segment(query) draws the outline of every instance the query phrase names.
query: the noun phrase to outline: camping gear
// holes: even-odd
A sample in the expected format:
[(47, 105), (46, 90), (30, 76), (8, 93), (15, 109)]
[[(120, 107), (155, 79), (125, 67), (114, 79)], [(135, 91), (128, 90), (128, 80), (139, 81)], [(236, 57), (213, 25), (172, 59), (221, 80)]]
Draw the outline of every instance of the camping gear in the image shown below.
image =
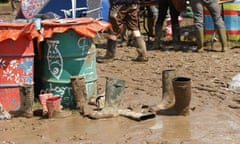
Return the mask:
[(78, 109), (80, 113), (80, 114), (84, 114), (84, 107), (86, 107), (87, 101), (87, 99), (86, 101), (87, 95), (85, 81), (84, 76), (73, 76), (69, 79), (71, 79), (72, 89), (74, 98), (76, 105), (76, 109)]

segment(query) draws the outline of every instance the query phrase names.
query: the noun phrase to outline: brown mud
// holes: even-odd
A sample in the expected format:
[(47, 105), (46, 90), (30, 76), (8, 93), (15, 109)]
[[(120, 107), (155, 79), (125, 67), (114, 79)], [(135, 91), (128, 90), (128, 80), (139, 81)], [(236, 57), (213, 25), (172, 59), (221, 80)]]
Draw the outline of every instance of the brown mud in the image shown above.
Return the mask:
[[(240, 141), (240, 105), (239, 100), (240, 92), (228, 89), (227, 86), (233, 76), (239, 73), (240, 64), (239, 63), (239, 48), (230, 49), (226, 52), (220, 52), (220, 47), (215, 46), (216, 51), (212, 51), (201, 53), (195, 53), (187, 51), (183, 51), (167, 50), (163, 51), (159, 50), (148, 50), (149, 62), (145, 63), (138, 63), (131, 60), (136, 57), (137, 53), (134, 47), (118, 47), (116, 58), (112, 63), (104, 64), (97, 64), (97, 72), (98, 78), (97, 83), (101, 93), (105, 90), (106, 77), (111, 77), (126, 80), (125, 90), (122, 95), (122, 99), (120, 107), (125, 108), (129, 106), (138, 110), (142, 105), (149, 105), (156, 104), (161, 100), (162, 92), (162, 71), (168, 69), (175, 69), (177, 76), (184, 76), (192, 79), (192, 93), (190, 105), (190, 116), (168, 116), (158, 115), (153, 119), (138, 122), (124, 117), (119, 117), (101, 120), (93, 120), (85, 118), (74, 112), (72, 116), (61, 119), (44, 119), (37, 117), (28, 119), (24, 118), (14, 118), (10, 120), (0, 120), (0, 143), (5, 144), (21, 144), (25, 143), (40, 144), (54, 144), (52, 143), (69, 144), (211, 144), (238, 144)], [(100, 44), (97, 48), (97, 55), (104, 55), (105, 49)], [(4, 8), (0, 7), (0, 18), (4, 18), (9, 17), (2, 14)]]

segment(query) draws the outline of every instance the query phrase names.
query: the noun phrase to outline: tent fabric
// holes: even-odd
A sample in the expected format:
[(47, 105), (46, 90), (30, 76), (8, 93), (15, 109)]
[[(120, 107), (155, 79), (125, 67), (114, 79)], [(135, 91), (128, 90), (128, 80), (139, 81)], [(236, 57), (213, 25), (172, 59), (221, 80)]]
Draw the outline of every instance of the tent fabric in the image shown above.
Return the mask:
[(91, 38), (95, 37), (98, 32), (102, 32), (106, 29), (111, 27), (110, 23), (103, 21), (95, 20), (92, 18), (69, 18), (65, 19), (61, 19), (55, 20), (57, 19), (46, 20), (42, 21), (42, 24), (43, 30), (42, 34), (44, 38), (48, 38), (52, 37), (54, 33), (62, 33), (68, 30), (73, 30), (77, 33), (83, 36), (87, 37), (91, 37)]

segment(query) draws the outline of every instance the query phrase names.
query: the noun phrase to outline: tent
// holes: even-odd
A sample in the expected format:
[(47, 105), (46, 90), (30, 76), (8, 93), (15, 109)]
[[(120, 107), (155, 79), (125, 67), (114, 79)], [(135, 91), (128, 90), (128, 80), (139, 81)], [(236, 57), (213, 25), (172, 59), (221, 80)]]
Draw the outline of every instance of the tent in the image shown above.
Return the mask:
[[(19, 18), (32, 19), (35, 15), (48, 13), (51, 12), (61, 17), (59, 18), (65, 18), (66, 16), (66, 12), (71, 12), (69, 13), (68, 13), (68, 17), (78, 17), (83, 14), (89, 14), (89, 17), (91, 17), (106, 20), (107, 22), (108, 16), (109, 3), (108, 0), (22, 0), (21, 3), (21, 7), (19, 13), (16, 18)], [(76, 9), (76, 13), (72, 13), (71, 9), (72, 10), (73, 10)]]

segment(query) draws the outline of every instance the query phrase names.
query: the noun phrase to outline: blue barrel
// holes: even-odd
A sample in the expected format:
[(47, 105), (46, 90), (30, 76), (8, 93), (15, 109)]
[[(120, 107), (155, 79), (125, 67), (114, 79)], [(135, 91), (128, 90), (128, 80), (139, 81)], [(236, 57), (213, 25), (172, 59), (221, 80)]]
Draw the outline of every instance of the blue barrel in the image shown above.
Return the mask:
[(103, 18), (102, 20), (107, 21), (108, 21), (109, 14), (109, 10), (110, 6), (109, 0), (102, 0), (102, 7), (101, 14)]
[(97, 78), (96, 69), (96, 48), (91, 38), (85, 37), (78, 34), (74, 30), (69, 30), (63, 33), (55, 33), (52, 37), (45, 40), (43, 44), (42, 57), (43, 55), (42, 66), (43, 71), (42, 78), (42, 89), (51, 91), (52, 93), (61, 97), (61, 102), (64, 107), (74, 108), (75, 106), (71, 83), (71, 76), (83, 75), (85, 79), (87, 95), (87, 98), (97, 95), (97, 87), (96, 82)]

